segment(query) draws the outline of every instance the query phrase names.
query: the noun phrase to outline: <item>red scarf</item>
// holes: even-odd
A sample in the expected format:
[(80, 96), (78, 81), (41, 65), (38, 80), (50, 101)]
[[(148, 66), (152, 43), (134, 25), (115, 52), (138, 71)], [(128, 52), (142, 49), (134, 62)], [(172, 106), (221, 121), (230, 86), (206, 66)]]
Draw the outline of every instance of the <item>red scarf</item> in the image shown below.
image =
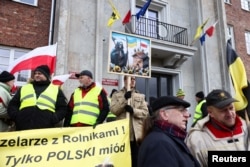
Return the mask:
[(158, 127), (164, 131), (165, 132), (166, 132), (171, 135), (179, 138), (183, 140), (185, 139), (187, 133), (186, 132), (186, 131), (181, 129), (175, 125), (169, 123), (163, 120), (158, 120), (154, 122), (154, 125)]
[(234, 127), (230, 129), (231, 128), (226, 127), (214, 119), (212, 118), (209, 119), (211, 120), (204, 125), (212, 132), (212, 133), (215, 137), (219, 138), (232, 137), (234, 135), (241, 134), (243, 131), (242, 127), (242, 123), (239, 117), (237, 116), (236, 115), (235, 125)]

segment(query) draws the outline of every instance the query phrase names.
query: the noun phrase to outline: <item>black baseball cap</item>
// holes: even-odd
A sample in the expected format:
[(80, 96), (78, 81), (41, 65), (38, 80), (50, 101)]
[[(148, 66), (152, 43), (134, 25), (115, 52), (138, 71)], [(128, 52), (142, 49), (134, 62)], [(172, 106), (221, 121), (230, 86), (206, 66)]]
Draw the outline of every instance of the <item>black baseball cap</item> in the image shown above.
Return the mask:
[(233, 98), (232, 97), (227, 91), (219, 89), (216, 89), (212, 91), (207, 95), (206, 100), (206, 105), (209, 106), (213, 106), (217, 108), (221, 109), (230, 104), (234, 102), (238, 102), (239, 101)]
[(78, 79), (80, 75), (81, 76), (85, 75), (91, 78), (92, 80), (93, 78), (93, 77), (92, 73), (88, 70), (84, 70), (78, 74), (75, 74), (75, 75)]

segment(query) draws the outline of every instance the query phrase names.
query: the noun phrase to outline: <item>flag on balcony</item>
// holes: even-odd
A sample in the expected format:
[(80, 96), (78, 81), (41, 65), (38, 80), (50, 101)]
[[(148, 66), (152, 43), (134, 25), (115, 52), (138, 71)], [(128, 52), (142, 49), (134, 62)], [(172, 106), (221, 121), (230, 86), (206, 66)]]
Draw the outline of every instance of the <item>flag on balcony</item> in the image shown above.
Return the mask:
[(218, 21), (217, 21), (205, 31), (208, 36), (211, 37), (212, 36), (216, 25)]
[(202, 46), (204, 42), (205, 42), (206, 34), (207, 33), (205, 33), (200, 37), (200, 42)]
[(239, 111), (246, 110), (248, 114), (249, 117), (250, 115), (250, 109), (249, 111), (250, 106), (248, 105), (248, 101), (250, 98), (250, 88), (249, 83), (247, 79), (247, 76), (244, 65), (241, 59), (234, 50), (231, 45), (231, 40), (230, 38), (227, 42), (226, 54), (227, 56), (227, 63), (229, 68), (229, 72), (231, 77), (235, 92), (235, 99), (236, 99), (240, 102), (235, 102), (235, 108), (237, 112)]
[(57, 44), (53, 44), (55, 45), (43, 46), (45, 47), (39, 47), (25, 54), (17, 59), (9, 65), (8, 70), (9, 72), (13, 74), (22, 70), (34, 70), (37, 66), (42, 65), (48, 65), (48, 66), (50, 69), (51, 73), (54, 73), (56, 61), (56, 58)]
[(107, 24), (109, 27), (113, 25), (113, 24), (116, 20), (120, 19), (120, 15), (118, 11), (113, 4), (111, 0), (109, 0), (109, 2), (111, 6), (113, 11), (109, 19)]
[(136, 15), (137, 19), (138, 21), (140, 17), (140, 16), (144, 16), (144, 15), (148, 8), (151, 2), (151, 0), (148, 0), (144, 5), (139, 11)]
[(209, 19), (209, 17), (206, 21), (197, 27), (195, 37), (194, 35), (194, 40), (198, 39), (201, 35), (202, 31), (204, 27), (207, 23)]
[(203, 45), (203, 43), (204, 43), (206, 39), (205, 40), (207, 34), (210, 38), (212, 35), (213, 35), (215, 27), (218, 21), (217, 21), (211, 26), (210, 26), (200, 38), (201, 45)]
[(131, 18), (131, 10), (129, 10), (124, 18), (122, 22), (123, 25), (129, 23)]
[(52, 77), (52, 84), (56, 85), (60, 85), (59, 86), (63, 84), (65, 81), (66, 83), (67, 78), (68, 80), (69, 78), (72, 74), (67, 74), (63, 75), (59, 75)]

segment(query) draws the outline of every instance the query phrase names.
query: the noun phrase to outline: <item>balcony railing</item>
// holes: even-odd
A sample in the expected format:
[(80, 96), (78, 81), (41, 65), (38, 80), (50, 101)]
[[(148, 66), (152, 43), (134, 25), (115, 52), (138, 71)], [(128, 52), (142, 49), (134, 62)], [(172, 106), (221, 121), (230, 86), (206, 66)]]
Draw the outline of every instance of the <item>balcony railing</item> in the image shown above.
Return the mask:
[(183, 45), (188, 45), (188, 41), (187, 28), (185, 28), (169, 24), (155, 20), (142, 17), (141, 16), (139, 20), (137, 20), (135, 15), (133, 15), (134, 27), (133, 33), (139, 35), (143, 36), (157, 39), (175, 43)]

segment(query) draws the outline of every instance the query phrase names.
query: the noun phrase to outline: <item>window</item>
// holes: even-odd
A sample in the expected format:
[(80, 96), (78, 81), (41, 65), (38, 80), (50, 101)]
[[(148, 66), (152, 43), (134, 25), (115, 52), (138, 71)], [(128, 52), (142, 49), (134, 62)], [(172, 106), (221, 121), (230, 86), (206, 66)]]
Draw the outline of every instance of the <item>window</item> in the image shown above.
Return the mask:
[[(157, 98), (161, 96), (173, 95), (173, 90), (172, 92), (173, 87), (172, 83), (173, 83), (173, 75), (163, 74), (152, 73), (151, 77), (152, 78), (148, 79), (148, 84), (147, 86), (147, 81), (145, 78), (141, 78), (137, 77), (136, 80), (136, 85), (137, 85), (136, 89), (140, 91), (138, 92), (145, 94), (149, 100), (152, 98)], [(148, 90), (149, 92), (146, 91)], [(139, 85), (141, 86), (138, 86)]]
[(38, 2), (38, 0), (13, 0), (13, 1), (26, 4), (34, 6), (37, 6)]
[(241, 5), (242, 9), (249, 11), (250, 11), (250, 0), (241, 0)]
[[(136, 26), (135, 33), (139, 35), (142, 35), (150, 37), (155, 37), (156, 39), (158, 30), (157, 27), (156, 20), (158, 20), (158, 12), (153, 10), (150, 10), (148, 9), (145, 14), (144, 16), (140, 16), (140, 18), (137, 22), (136, 20)], [(136, 9), (136, 14), (142, 8), (137, 6)]]
[(235, 49), (235, 45), (234, 32), (233, 27), (231, 25), (227, 25), (227, 31), (228, 39), (231, 39), (232, 48)]
[[(0, 46), (0, 60), (1, 58), (0, 65), (0, 71), (7, 70), (10, 64), (16, 59), (22, 56), (29, 51), (20, 49), (15, 48), (11, 48), (3, 47)], [(28, 79), (31, 75), (31, 71), (29, 70), (24, 70), (15, 74), (16, 79), (16, 83), (14, 83), (18, 86), (20, 86), (26, 83)]]
[[(166, 33), (166, 28), (161, 26), (159, 23), (160, 22), (167, 23), (168, 20), (170, 20), (169, 6), (167, 2), (165, 1), (152, 1), (150, 5), (144, 15), (145, 16), (140, 16), (140, 18), (138, 21), (135, 16), (134, 19), (133, 32), (135, 32), (135, 34), (141, 35), (153, 38), (157, 38), (160, 35)], [(134, 9), (133, 8), (132, 13), (137, 13), (143, 6), (147, 1), (145, 0), (136, 0), (136, 5)]]
[(246, 31), (245, 34), (245, 38), (246, 44), (247, 54), (249, 54), (250, 56), (250, 32), (248, 31)]

